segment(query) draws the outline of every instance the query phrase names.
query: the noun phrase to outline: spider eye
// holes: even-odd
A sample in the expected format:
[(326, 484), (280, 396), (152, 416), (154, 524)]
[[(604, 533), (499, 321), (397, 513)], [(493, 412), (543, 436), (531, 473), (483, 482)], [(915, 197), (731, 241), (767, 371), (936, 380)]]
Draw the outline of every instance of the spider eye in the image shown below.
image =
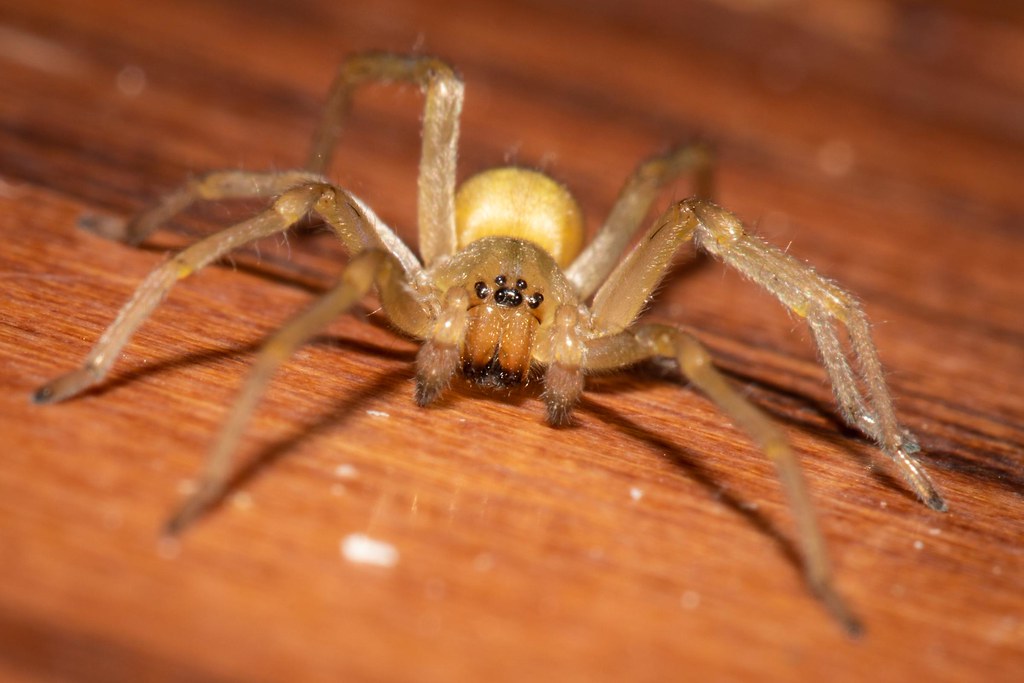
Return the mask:
[(541, 293), (538, 292), (527, 298), (527, 303), (530, 308), (535, 309), (543, 302), (544, 298)]
[(520, 290), (525, 290), (528, 286), (526, 281), (525, 280), (520, 278), (516, 282), (516, 288)]
[(475, 292), (479, 299), (486, 299), (491, 293), (489, 289), (484, 282), (480, 281), (475, 284)]
[(499, 287), (503, 287), (506, 283), (507, 279), (505, 275), (496, 276), (494, 282)]

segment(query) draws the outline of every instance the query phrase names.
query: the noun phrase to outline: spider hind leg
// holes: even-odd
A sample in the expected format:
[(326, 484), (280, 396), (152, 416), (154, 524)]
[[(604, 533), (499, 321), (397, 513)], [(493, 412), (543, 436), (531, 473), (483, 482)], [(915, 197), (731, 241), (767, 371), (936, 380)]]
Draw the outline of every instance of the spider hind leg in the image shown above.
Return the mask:
[[(657, 220), (594, 297), (593, 314), (598, 330), (617, 331), (631, 325), (665, 272), (679, 246), (691, 240), (775, 296), (786, 308), (809, 322), (818, 349), (831, 382), (842, 419), (871, 438), (892, 461), (915, 494), (927, 507), (944, 512), (946, 504), (913, 453), (919, 450), (913, 436), (898, 421), (866, 315), (857, 300), (850, 293), (793, 256), (747, 232), (739, 218), (708, 200), (695, 197), (676, 203)], [(851, 343), (849, 352), (839, 343), (836, 328), (843, 325)]]
[(734, 423), (748, 435), (774, 464), (797, 525), (797, 536), (802, 551), (804, 574), (810, 588), (848, 633), (858, 635), (862, 627), (834, 587), (826, 546), (798, 460), (783, 432), (773, 421), (727, 382), (723, 375), (715, 368), (707, 351), (694, 336), (677, 328), (655, 324), (647, 324), (632, 330), (600, 338), (590, 344), (587, 356), (589, 369), (611, 369), (658, 357), (675, 359), (681, 373), (731, 418)]

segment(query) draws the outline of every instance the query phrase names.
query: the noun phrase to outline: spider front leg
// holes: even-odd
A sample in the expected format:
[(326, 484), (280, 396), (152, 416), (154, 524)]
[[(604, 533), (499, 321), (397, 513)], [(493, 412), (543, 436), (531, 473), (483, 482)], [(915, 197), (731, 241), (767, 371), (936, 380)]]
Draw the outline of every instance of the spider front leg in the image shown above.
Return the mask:
[[(880, 449), (891, 458), (914, 493), (932, 509), (944, 511), (947, 506), (922, 467), (912, 455), (918, 448), (915, 440), (898, 422), (865, 314), (853, 296), (794, 257), (746, 232), (738, 218), (707, 200), (692, 198), (675, 204), (656, 222), (595, 297), (593, 308), (597, 328), (613, 331), (624, 329), (638, 315), (648, 296), (662, 276), (679, 246), (690, 239), (774, 295), (791, 311), (808, 319), (844, 420), (876, 441)], [(836, 334), (837, 323), (846, 327), (855, 363), (850, 362)]]
[(301, 184), (323, 182), (323, 177), (307, 171), (257, 172), (227, 170), (211, 172), (190, 180), (177, 189), (162, 197), (158, 203), (128, 220), (91, 218), (83, 223), (84, 228), (100, 236), (133, 245), (139, 244), (166, 222), (198, 201), (214, 201), (230, 199), (250, 199), (275, 197)]
[(566, 270), (566, 276), (574, 285), (581, 300), (586, 300), (595, 292), (615, 266), (621, 254), (640, 227), (659, 191), (685, 173), (692, 173), (694, 177), (694, 196), (711, 198), (713, 161), (712, 151), (704, 144), (696, 143), (678, 148), (645, 161), (634, 171), (626, 182), (603, 225), (588, 245)]
[(378, 53), (368, 53), (350, 57), (343, 62), (332, 85), (325, 110), (314, 136), (306, 167), (311, 173), (322, 174), (326, 172), (334, 146), (348, 116), (354, 91), (364, 84), (375, 82), (410, 82), (419, 86), (425, 93), (420, 164), (418, 178), (418, 204), (419, 250), (425, 265), (430, 266), (438, 258), (453, 254), (456, 249), (454, 202), (459, 123), (463, 100), (463, 85), (460, 78), (449, 65), (435, 58)]
[[(692, 201), (688, 205), (697, 223), (697, 238), (703, 247), (779, 298), (789, 309), (808, 320), (822, 359), (830, 378), (840, 411), (847, 423), (874, 439), (882, 451), (894, 461), (903, 477), (922, 502), (939, 512), (948, 508), (927, 474), (912, 454), (920, 450), (910, 431), (899, 424), (866, 316), (857, 300), (850, 294), (803, 263), (775, 247), (747, 233), (734, 215), (708, 202)], [(845, 326), (860, 377), (855, 375), (836, 334), (836, 325)]]
[(192, 274), (231, 251), (252, 241), (284, 231), (309, 211), (322, 193), (322, 186), (314, 184), (294, 188), (277, 199), (271, 208), (255, 217), (210, 236), (184, 250), (151, 273), (135, 292), (94, 346), (80, 368), (55, 379), (38, 389), (33, 396), (34, 402), (42, 404), (65, 400), (102, 381), (135, 331), (152, 313), (178, 281)]
[(164, 529), (165, 535), (176, 535), (222, 497), (229, 480), (231, 460), (254, 408), (277, 368), (292, 356), (297, 348), (354, 305), (376, 284), (385, 300), (400, 301), (406, 310), (395, 315), (393, 310), (388, 312), (407, 327), (420, 328), (427, 324), (430, 315), (406, 287), (403, 270), (395, 258), (384, 251), (373, 250), (362, 253), (352, 259), (338, 284), (321, 297), (309, 308), (294, 318), (268, 340), (259, 353), (252, 369), (208, 457), (197, 488), (166, 524)]
[[(138, 288), (94, 346), (80, 368), (51, 381), (35, 392), (32, 400), (41, 404), (61, 401), (76, 395), (104, 378), (135, 331), (149, 317), (178, 281), (191, 275), (230, 252), (250, 242), (282, 232), (312, 211), (322, 215), (352, 254), (367, 249), (383, 249), (398, 260), (407, 276), (413, 279), (420, 268), (413, 253), (355, 197), (336, 187), (317, 181), (294, 185), (294, 180), (311, 177), (304, 172), (273, 174), (228, 171), (209, 174), (202, 180), (187, 185), (177, 194), (206, 199), (251, 196), (246, 190), (260, 196), (274, 189), (286, 188), (269, 209), (250, 219), (214, 234), (185, 249), (151, 273)], [(142, 214), (142, 221), (154, 227), (171, 215), (162, 203), (150, 211)], [(403, 316), (413, 315), (396, 306), (396, 322), (404, 331)]]
[(621, 368), (651, 357), (665, 357), (675, 359), (683, 375), (729, 415), (735, 424), (746, 432), (774, 464), (796, 519), (807, 579), (813, 591), (850, 634), (858, 634), (861, 629), (859, 622), (850, 612), (834, 588), (825, 544), (798, 461), (783, 433), (769, 418), (733, 388), (713, 366), (710, 356), (697, 339), (681, 330), (663, 325), (650, 324), (633, 330), (591, 340), (587, 342), (586, 365), (587, 370), (608, 370)]

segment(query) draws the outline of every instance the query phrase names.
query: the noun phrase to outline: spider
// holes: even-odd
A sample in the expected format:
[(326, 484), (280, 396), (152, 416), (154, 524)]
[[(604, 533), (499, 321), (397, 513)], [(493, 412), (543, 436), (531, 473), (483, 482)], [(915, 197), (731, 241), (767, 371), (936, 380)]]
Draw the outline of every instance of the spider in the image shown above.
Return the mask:
[[(248, 242), (283, 232), (309, 214), (316, 214), (338, 235), (351, 257), (339, 282), (266, 341), (208, 457), (198, 486), (166, 523), (165, 532), (174, 536), (221, 498), (229, 481), (232, 456), (251, 414), (274, 370), (305, 342), (375, 288), (386, 316), (400, 332), (423, 341), (416, 358), (415, 402), (424, 407), (436, 401), (457, 374), (484, 387), (508, 388), (525, 382), (531, 369), (542, 369), (547, 421), (556, 426), (568, 423), (588, 373), (622, 369), (654, 357), (676, 360), (681, 374), (719, 406), (774, 463), (796, 520), (806, 582), (833, 615), (852, 634), (860, 625), (834, 589), (824, 541), (796, 458), (780, 429), (722, 377), (699, 340), (680, 327), (636, 322), (680, 247), (691, 241), (762, 287), (809, 324), (844, 421), (873, 440), (891, 458), (913, 492), (930, 508), (943, 512), (947, 506), (914, 455), (920, 449), (913, 435), (898, 423), (865, 314), (855, 297), (808, 266), (746, 231), (738, 218), (709, 200), (712, 158), (702, 145), (685, 146), (644, 162), (629, 177), (606, 221), (584, 249), (581, 210), (567, 189), (549, 176), (528, 168), (506, 167), (483, 171), (456, 188), (456, 160), (464, 84), (450, 65), (430, 57), (367, 52), (342, 62), (303, 170), (280, 172), (218, 171), (197, 177), (115, 231), (118, 238), (135, 245), (194, 202), (242, 198), (267, 198), (271, 205), (260, 214), (205, 238), (171, 258), (148, 276), (96, 343), (80, 368), (50, 381), (33, 394), (37, 404), (64, 400), (103, 380), (131, 336), (179, 281)], [(419, 257), (354, 194), (329, 182), (324, 175), (356, 90), (367, 82), (410, 82), (425, 91), (418, 187)], [(697, 195), (671, 205), (626, 252), (661, 187), (684, 173), (696, 177)], [(845, 327), (849, 351), (840, 340)]]

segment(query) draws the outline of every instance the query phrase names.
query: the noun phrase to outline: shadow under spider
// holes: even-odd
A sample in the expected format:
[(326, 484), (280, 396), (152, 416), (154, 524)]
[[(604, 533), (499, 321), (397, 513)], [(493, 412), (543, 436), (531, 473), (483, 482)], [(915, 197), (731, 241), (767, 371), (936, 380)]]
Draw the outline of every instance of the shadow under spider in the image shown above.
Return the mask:
[[(782, 384), (768, 381), (763, 378), (717, 365), (717, 369), (730, 380), (734, 387), (758, 408), (778, 424), (791, 425), (815, 436), (848, 453), (860, 466), (869, 470), (871, 476), (881, 485), (913, 501), (918, 500), (901, 482), (879, 465), (877, 461), (857, 450), (849, 447), (849, 441), (854, 440), (872, 445), (860, 432), (846, 425), (832, 409), (831, 404), (810, 397)], [(632, 374), (631, 378), (643, 384), (655, 382), (672, 384), (681, 389), (687, 389), (689, 384), (672, 364), (655, 361), (642, 364)], [(615, 393), (614, 378), (609, 378), (608, 385), (602, 388), (587, 386), (591, 393)], [(834, 429), (823, 427), (820, 422), (808, 418), (810, 413), (833, 425)], [(723, 424), (732, 424), (726, 415), (721, 414)], [(758, 389), (756, 397), (748, 389), (752, 386)], [(794, 449), (798, 458), (803, 454)], [(698, 390), (690, 389), (699, 395), (703, 396)]]
[[(223, 258), (210, 266), (212, 268), (224, 268), (257, 278), (261, 280), (318, 296), (324, 294), (340, 275), (346, 261), (339, 262), (338, 272), (326, 277), (321, 270), (299, 264), (295, 262), (261, 254), (254, 249), (241, 248), (230, 257)], [(164, 255), (180, 252), (183, 246), (146, 242), (133, 248), (141, 251)], [(249, 259), (256, 259), (255, 263)]]
[[(263, 346), (266, 339), (258, 339), (239, 345), (228, 347), (191, 352), (154, 362), (129, 368), (99, 384), (91, 387), (82, 392), (81, 396), (100, 395), (147, 377), (170, 371), (207, 364), (219, 360), (254, 356)], [(407, 350), (331, 335), (319, 335), (308, 342), (303, 348), (315, 346), (327, 346), (386, 360), (403, 361), (411, 365), (416, 354)], [(238, 374), (239, 389), (249, 368), (248, 363), (243, 363), (244, 367)]]
[(290, 434), (276, 441), (261, 447), (258, 452), (239, 465), (216, 501), (210, 504), (204, 512), (202, 518), (211, 515), (224, 504), (225, 499), (233, 492), (247, 486), (264, 470), (282, 459), (304, 441), (328, 430), (336, 428), (357, 412), (359, 406), (364, 405), (370, 400), (395, 390), (410, 378), (409, 369), (404, 367), (388, 370), (376, 375), (353, 391), (347, 392), (332, 404), (330, 408), (322, 412), (313, 422), (301, 425)]
[[(414, 362), (415, 355), (407, 352), (393, 352), (391, 357), (406, 361), (406, 366), (389, 369), (376, 374), (354, 391), (346, 392), (312, 422), (299, 427), (286, 437), (262, 447), (258, 452), (237, 468), (218, 500), (210, 505), (203, 517), (221, 507), (231, 492), (245, 487), (258, 476), (261, 471), (279, 461), (304, 441), (328, 430), (336, 428), (370, 400), (397, 390), (404, 386), (409, 386), (415, 371)], [(426, 411), (464, 400), (488, 400), (481, 393), (494, 393), (487, 390), (481, 390), (457, 377), (452, 385), (437, 402), (419, 410)], [(541, 391), (536, 388), (532, 391), (512, 391), (509, 401), (502, 395), (498, 400), (517, 406), (530, 397), (536, 398)], [(345, 340), (345, 345), (353, 348), (360, 347), (370, 354), (376, 352), (377, 348)], [(407, 400), (413, 402), (413, 393), (409, 390)]]
[[(859, 464), (869, 469), (872, 478), (888, 488), (912, 501), (918, 500), (899, 477), (893, 475), (888, 469), (889, 462), (886, 458), (873, 457), (849, 446), (850, 440), (874, 446), (873, 442), (856, 429), (846, 424), (835, 412), (832, 402), (812, 398), (789, 388), (737, 370), (718, 367), (721, 371), (741, 385), (754, 385), (764, 389), (764, 394), (754, 401), (759, 407), (778, 421), (800, 426), (805, 431), (825, 440), (849, 453)], [(992, 447), (993, 438), (970, 431), (961, 424), (955, 428), (962, 441), (955, 443), (934, 433), (914, 430), (922, 450), (916, 456), (927, 467), (968, 476), (973, 479), (1012, 492), (1018, 492), (1024, 488), (1024, 459), (1014, 459)], [(812, 411), (832, 424), (834, 429), (825, 428), (821, 424), (801, 417), (805, 409)], [(1003, 441), (996, 444), (1011, 453), (1020, 449), (1019, 444)], [(964, 443), (972, 437), (979, 437), (975, 443)]]
[(724, 490), (713, 474), (699, 463), (699, 456), (664, 438), (652, 430), (637, 423), (611, 408), (594, 402), (585, 396), (580, 402), (579, 408), (597, 417), (603, 422), (614, 427), (631, 438), (645, 443), (656, 449), (662, 457), (668, 459), (694, 481), (708, 491), (716, 501), (735, 512), (755, 529), (774, 542), (784, 557), (803, 575), (803, 566), (801, 557), (794, 543), (777, 528), (766, 516), (738, 497)]
[[(919, 500), (906, 486), (902, 479), (892, 473), (888, 459), (851, 447), (851, 442), (866, 444), (874, 449), (874, 443), (839, 417), (831, 400), (811, 397), (788, 386), (742, 370), (743, 360), (735, 357), (726, 365), (716, 363), (716, 367), (754, 404), (778, 423), (794, 426), (848, 454), (856, 464), (868, 470), (872, 478), (886, 489), (915, 503)], [(916, 431), (922, 450), (917, 456), (925, 466), (970, 477), (974, 480), (1011, 492), (1024, 490), (1024, 460), (1007, 454), (1020, 453), (1019, 444), (968, 431), (961, 424), (954, 428), (961, 440), (957, 442), (928, 432)], [(615, 393), (622, 390), (625, 383), (669, 382), (681, 387), (687, 386), (674, 364), (655, 360), (638, 365), (627, 375), (613, 375), (589, 378), (587, 390), (590, 394)], [(716, 357), (723, 355), (713, 351)]]

